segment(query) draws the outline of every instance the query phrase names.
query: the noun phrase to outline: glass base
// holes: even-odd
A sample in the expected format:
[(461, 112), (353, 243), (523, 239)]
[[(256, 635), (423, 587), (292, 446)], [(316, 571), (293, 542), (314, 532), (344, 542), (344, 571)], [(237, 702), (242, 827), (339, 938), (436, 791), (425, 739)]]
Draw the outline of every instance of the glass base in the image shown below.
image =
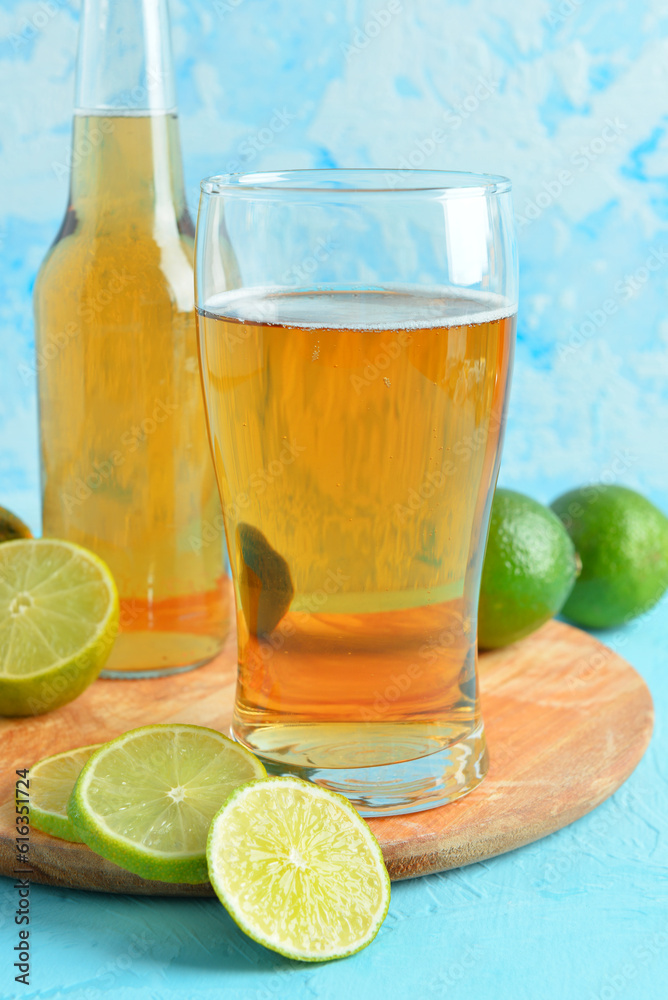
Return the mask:
[(118, 635), (108, 661), (100, 674), (101, 678), (122, 679), (140, 679), (164, 677), (193, 670), (206, 664), (218, 654), (223, 644), (221, 639), (215, 636), (163, 631), (127, 631)]
[[(232, 729), (232, 735), (261, 759), (271, 775), (291, 775), (311, 781), (347, 797), (364, 817), (400, 815), (431, 809), (456, 800), (472, 791), (484, 778), (488, 767), (488, 757), (482, 720), (468, 735), (425, 755), (402, 760), (363, 766), (342, 766), (324, 767), (281, 759), (267, 755), (268, 747), (258, 745), (258, 731), (253, 735), (255, 741), (251, 744)], [(389, 756), (390, 745), (379, 756)], [(326, 756), (328, 748), (323, 746), (322, 751)], [(393, 752), (396, 758), (397, 747), (395, 743)]]

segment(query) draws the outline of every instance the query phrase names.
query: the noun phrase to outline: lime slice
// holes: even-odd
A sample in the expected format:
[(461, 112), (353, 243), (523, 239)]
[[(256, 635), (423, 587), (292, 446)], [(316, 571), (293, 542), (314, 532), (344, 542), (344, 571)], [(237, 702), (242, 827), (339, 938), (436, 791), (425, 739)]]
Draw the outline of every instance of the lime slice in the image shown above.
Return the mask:
[(390, 881), (379, 846), (370, 829), (346, 798), (292, 776), (256, 780), (234, 791), (213, 820), (207, 846), (209, 878), (218, 897), (241, 929), (257, 942), (288, 957), (305, 961), (323, 961), (351, 955), (368, 945), (376, 935), (386, 915), (390, 898)]
[(43, 759), (30, 767), (30, 819), (33, 826), (39, 830), (68, 841), (82, 843), (67, 815), (67, 804), (75, 783), (83, 767), (93, 752), (103, 744), (96, 744), (63, 752)]
[(233, 789), (249, 780), (265, 776), (266, 772), (260, 761), (242, 746), (212, 729), (186, 724), (164, 724), (143, 727), (131, 731), (105, 745), (95, 752), (83, 769), (68, 804), (68, 815), (81, 839), (99, 855), (146, 879), (195, 884), (207, 881), (206, 844), (208, 831), (212, 818)]
[(49, 711), (74, 699), (97, 677), (109, 654), (118, 630), (119, 605), (115, 583), (107, 566), (97, 556), (75, 544), (49, 539), (32, 540), (22, 539), (0, 544), (0, 715), (36, 715)]

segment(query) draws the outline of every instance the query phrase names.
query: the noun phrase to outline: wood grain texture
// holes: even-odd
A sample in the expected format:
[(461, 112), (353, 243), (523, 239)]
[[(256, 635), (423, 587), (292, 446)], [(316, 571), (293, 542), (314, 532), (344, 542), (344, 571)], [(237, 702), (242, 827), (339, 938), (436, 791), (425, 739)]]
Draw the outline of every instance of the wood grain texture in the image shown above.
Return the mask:
[[(391, 878), (398, 880), (481, 861), (544, 837), (590, 811), (613, 793), (634, 770), (649, 742), (653, 720), (652, 698), (642, 679), (624, 660), (588, 634), (554, 620), (525, 641), (480, 657), (481, 694), (491, 760), (488, 777), (473, 793), (457, 802), (420, 813), (368, 821), (381, 845)], [(17, 866), (15, 852), (14, 773), (45, 756), (80, 745), (107, 740), (139, 725), (162, 722), (188, 722), (229, 731), (235, 682), (235, 645), (232, 636), (222, 654), (210, 664), (191, 673), (155, 680), (99, 680), (72, 704), (37, 719), (0, 719), (0, 749), (3, 766), (0, 787), (0, 874), (11, 875)], [(30, 858), (34, 881), (60, 886), (132, 894), (195, 896), (213, 895), (210, 886), (172, 885), (140, 879), (97, 856), (85, 847), (31, 831)]]

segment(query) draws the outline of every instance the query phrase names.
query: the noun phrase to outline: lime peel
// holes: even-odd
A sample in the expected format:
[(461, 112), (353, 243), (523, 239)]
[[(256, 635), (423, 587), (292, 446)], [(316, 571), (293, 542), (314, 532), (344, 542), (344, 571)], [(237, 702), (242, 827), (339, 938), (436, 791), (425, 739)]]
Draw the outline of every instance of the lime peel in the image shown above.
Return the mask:
[(75, 698), (96, 679), (108, 657), (118, 632), (119, 600), (114, 580), (106, 564), (95, 555), (79, 545), (55, 539), (19, 539), (0, 544), (0, 714), (11, 716), (37, 715), (57, 708)]
[(391, 885), (380, 848), (368, 825), (345, 797), (295, 777), (273, 777), (255, 780), (233, 791), (212, 822), (207, 845), (208, 874), (215, 892), (238, 926), (258, 943), (289, 958), (305, 961), (324, 961), (346, 957), (362, 949), (374, 939), (388, 911)]
[(551, 505), (554, 512), (562, 520), (581, 558), (582, 571), (562, 610), (563, 616), (579, 625), (590, 628), (608, 628), (625, 624), (653, 607), (668, 588), (668, 519), (660, 509), (642, 495), (626, 487), (609, 484), (594, 484), (572, 490), (558, 497)]
[(173, 883), (198, 884), (207, 881), (206, 840), (211, 819), (231, 790), (250, 779), (266, 776), (264, 766), (244, 747), (213, 729), (188, 724), (174, 723), (147, 726), (132, 730), (98, 749), (84, 766), (68, 803), (68, 816), (81, 840), (102, 857), (143, 878)]
[(30, 767), (30, 819), (33, 826), (43, 832), (71, 842), (83, 843), (67, 815), (67, 805), (69, 797), (82, 768), (93, 752), (100, 748), (103, 744), (96, 744), (65, 751), (50, 756), (39, 761)]
[(480, 648), (491, 649), (507, 645), (520, 639), (534, 631), (560, 611), (573, 587), (578, 571), (578, 563), (574, 546), (563, 525), (554, 512), (526, 495), (498, 487), (493, 498), (489, 532), (481, 579), (478, 621), (478, 640)]

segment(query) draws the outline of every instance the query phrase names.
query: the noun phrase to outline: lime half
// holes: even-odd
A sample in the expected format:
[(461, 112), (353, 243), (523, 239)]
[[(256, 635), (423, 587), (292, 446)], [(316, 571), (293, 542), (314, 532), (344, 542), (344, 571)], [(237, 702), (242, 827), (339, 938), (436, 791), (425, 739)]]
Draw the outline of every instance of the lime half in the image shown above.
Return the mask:
[(30, 767), (30, 817), (32, 825), (41, 831), (72, 842), (82, 843), (67, 815), (67, 804), (75, 783), (84, 765), (94, 751), (103, 744), (96, 744), (63, 752), (43, 759)]
[(109, 654), (118, 630), (119, 603), (115, 583), (107, 565), (90, 551), (72, 543), (50, 539), (7, 541), (0, 545), (0, 715), (36, 715), (49, 711), (74, 699), (97, 677)]
[(242, 930), (257, 942), (288, 957), (305, 961), (323, 961), (347, 956), (362, 949), (374, 939), (387, 913), (390, 897), (390, 881), (379, 846), (370, 829), (346, 798), (292, 776), (256, 780), (234, 791), (213, 820), (207, 846), (209, 878), (218, 897)]
[(135, 729), (106, 744), (94, 753), (82, 770), (68, 803), (68, 815), (81, 839), (95, 852), (125, 869), (147, 879), (194, 884), (207, 881), (206, 850), (207, 835), (212, 818), (234, 788), (249, 781), (266, 775), (263, 765), (246, 749), (213, 729), (183, 724), (162, 724)]

